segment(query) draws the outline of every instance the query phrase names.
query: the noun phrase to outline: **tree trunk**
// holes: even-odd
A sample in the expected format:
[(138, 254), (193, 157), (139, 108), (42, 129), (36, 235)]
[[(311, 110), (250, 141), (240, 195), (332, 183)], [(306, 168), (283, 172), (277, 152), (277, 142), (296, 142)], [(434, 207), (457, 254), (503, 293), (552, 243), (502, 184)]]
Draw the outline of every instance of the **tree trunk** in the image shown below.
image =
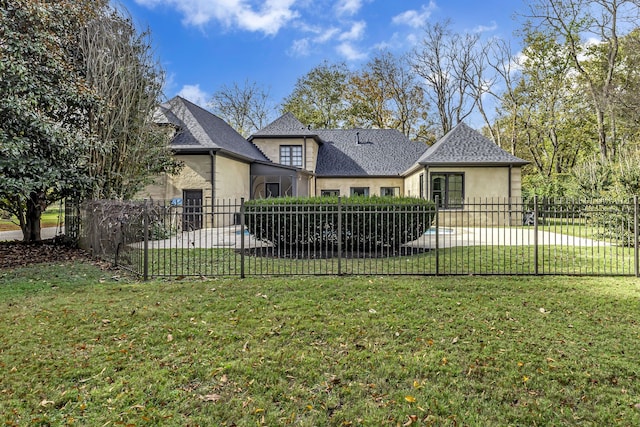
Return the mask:
[(46, 202), (43, 197), (43, 193), (32, 193), (27, 201), (26, 206), (25, 223), (22, 230), (23, 232), (23, 240), (26, 242), (33, 242), (41, 240), (41, 216), (46, 207)]

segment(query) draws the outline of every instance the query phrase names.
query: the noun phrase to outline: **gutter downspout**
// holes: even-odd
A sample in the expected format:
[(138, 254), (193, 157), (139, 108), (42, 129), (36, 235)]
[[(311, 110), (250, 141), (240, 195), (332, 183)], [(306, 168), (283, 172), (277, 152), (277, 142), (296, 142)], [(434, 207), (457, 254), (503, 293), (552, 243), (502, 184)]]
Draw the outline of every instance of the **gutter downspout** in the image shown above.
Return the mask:
[(429, 173), (429, 166), (425, 166), (424, 169), (425, 173), (424, 174), (424, 181), (422, 184), (424, 189), (424, 193), (423, 197), (427, 200), (431, 200), (430, 195), (430, 187), (429, 182), (430, 184)]
[(516, 225), (513, 222), (512, 201), (512, 171), (513, 165), (509, 163), (508, 176), (508, 225)]
[(508, 192), (509, 204), (511, 204), (512, 192), (512, 171), (513, 165), (511, 164), (509, 164), (508, 175)]
[(211, 190), (212, 204), (215, 204), (216, 195), (215, 188), (215, 165), (216, 155), (214, 150), (209, 150), (211, 165)]

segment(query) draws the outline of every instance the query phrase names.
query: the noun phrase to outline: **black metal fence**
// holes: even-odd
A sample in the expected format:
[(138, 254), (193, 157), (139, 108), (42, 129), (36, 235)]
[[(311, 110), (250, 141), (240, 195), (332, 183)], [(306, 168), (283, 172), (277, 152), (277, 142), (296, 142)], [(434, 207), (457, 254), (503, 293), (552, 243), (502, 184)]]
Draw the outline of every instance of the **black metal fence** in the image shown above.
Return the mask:
[[(300, 210), (280, 204), (265, 212), (246, 212), (244, 200), (218, 202), (207, 205), (197, 203), (186, 206), (152, 202), (129, 202), (97, 201), (84, 203), (79, 211), (79, 236), (81, 247), (144, 278), (193, 276), (330, 275), (588, 275), (639, 276), (638, 223), (638, 198), (624, 202), (602, 201), (583, 202), (548, 200), (466, 200), (462, 209), (446, 210), (433, 207), (397, 205), (393, 207), (393, 215), (374, 214), (365, 205), (356, 211), (344, 209), (330, 219), (324, 204), (313, 205), (301, 215)], [(287, 227), (305, 228), (320, 242), (310, 246), (297, 238), (288, 244), (273, 244), (282, 237), (262, 233), (259, 238), (247, 228), (247, 223), (263, 221), (268, 218), (270, 224), (280, 223), (277, 232), (287, 234)], [(358, 245), (334, 237), (353, 234), (353, 224), (371, 223), (357, 233), (381, 234)], [(425, 223), (418, 236), (404, 233), (415, 219), (417, 208)], [(384, 241), (390, 235), (407, 235), (407, 241)], [(399, 234), (379, 232), (391, 228), (400, 230)]]

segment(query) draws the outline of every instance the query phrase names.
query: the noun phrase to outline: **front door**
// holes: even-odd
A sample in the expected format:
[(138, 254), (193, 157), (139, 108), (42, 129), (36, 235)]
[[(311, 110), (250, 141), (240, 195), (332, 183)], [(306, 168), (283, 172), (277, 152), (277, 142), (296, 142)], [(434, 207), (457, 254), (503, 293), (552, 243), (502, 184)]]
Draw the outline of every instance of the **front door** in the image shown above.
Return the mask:
[(202, 205), (203, 195), (202, 190), (183, 190), (183, 231), (190, 231), (202, 228)]

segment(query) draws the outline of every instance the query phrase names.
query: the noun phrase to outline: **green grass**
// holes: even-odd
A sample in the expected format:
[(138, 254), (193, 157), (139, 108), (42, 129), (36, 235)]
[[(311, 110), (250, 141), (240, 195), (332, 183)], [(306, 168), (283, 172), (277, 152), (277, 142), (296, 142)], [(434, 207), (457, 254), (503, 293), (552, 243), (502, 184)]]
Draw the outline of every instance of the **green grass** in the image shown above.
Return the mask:
[(640, 381), (640, 321), (638, 317), (639, 281), (629, 278), (515, 277), (300, 277), (136, 282), (83, 264), (55, 265), (0, 271), (0, 422), (6, 425), (288, 425), (401, 425), (415, 419), (415, 425), (640, 425)]
[[(244, 271), (247, 276), (256, 275), (357, 274), (432, 275), (441, 274), (535, 274), (535, 250), (533, 246), (468, 246), (442, 249), (408, 255), (383, 258), (346, 258), (341, 260), (339, 268), (337, 259), (296, 259), (249, 255), (245, 257)], [(635, 261), (633, 248), (614, 246), (575, 247), (569, 246), (541, 246), (538, 252), (538, 274), (625, 275), (635, 275)], [(241, 255), (232, 249), (188, 249), (177, 248), (149, 250), (149, 276), (239, 276), (241, 271)], [(143, 272), (142, 250), (134, 249), (119, 261), (131, 265), (134, 271)]]
[[(55, 227), (60, 224), (64, 224), (64, 207), (61, 208), (59, 204), (50, 205), (42, 215), (41, 220), (41, 227)], [(0, 231), (20, 230), (16, 217), (11, 217), (10, 219), (0, 218)]]

